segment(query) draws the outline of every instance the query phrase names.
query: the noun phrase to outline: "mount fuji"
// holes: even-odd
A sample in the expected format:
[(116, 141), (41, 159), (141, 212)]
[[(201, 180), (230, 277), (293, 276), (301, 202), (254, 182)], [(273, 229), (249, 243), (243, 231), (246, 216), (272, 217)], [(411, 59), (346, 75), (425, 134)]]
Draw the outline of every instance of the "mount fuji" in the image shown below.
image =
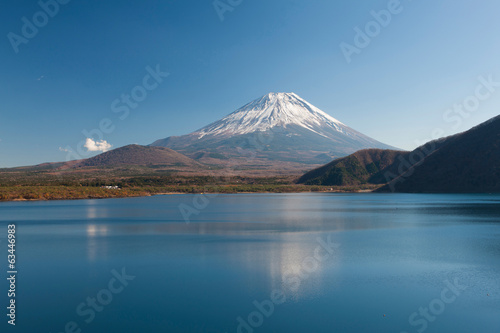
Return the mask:
[(394, 147), (384, 144), (354, 130), (303, 99), (294, 93), (269, 93), (245, 105), (227, 116), (192, 133), (181, 136), (174, 136), (155, 141), (152, 146), (168, 147), (187, 156), (206, 163), (214, 163), (237, 159), (246, 159), (245, 164), (255, 164), (259, 160), (261, 164), (271, 161), (281, 161), (304, 164), (316, 164), (328, 162), (337, 157), (343, 157), (361, 149), (371, 148), (394, 149)]

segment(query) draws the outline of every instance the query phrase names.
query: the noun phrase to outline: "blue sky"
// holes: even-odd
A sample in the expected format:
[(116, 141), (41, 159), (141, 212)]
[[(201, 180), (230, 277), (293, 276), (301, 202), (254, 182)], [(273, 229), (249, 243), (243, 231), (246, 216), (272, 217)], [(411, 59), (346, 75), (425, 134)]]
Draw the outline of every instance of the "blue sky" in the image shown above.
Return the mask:
[[(212, 0), (152, 1), (62, 1), (53, 17), (39, 13), (42, 9), (37, 1), (7, 0), (2, 2), (0, 25), (3, 36), (0, 49), (2, 71), (0, 78), (0, 168), (67, 160), (67, 149), (76, 151), (79, 144), (82, 158), (98, 154), (82, 148), (87, 137), (81, 132), (99, 129), (104, 140), (116, 147), (132, 143), (147, 144), (164, 137), (186, 134), (222, 117), (248, 102), (269, 92), (294, 92), (351, 127), (382, 142), (405, 149), (413, 149), (420, 142), (466, 130), (500, 113), (500, 85), (485, 86), (482, 81), (500, 82), (500, 19), (500, 2), (485, 0), (480, 3), (424, 0), (385, 1), (245, 0), (219, 0), (231, 9), (224, 12), (222, 21)], [(340, 48), (341, 42), (355, 46), (356, 27), (366, 33), (366, 26), (374, 28), (372, 11), (378, 12), (393, 9), (390, 20), (370, 31), (370, 43), (353, 54), (349, 64)], [(142, 99), (125, 117), (123, 112), (113, 112), (112, 102), (133, 91)], [(23, 16), (29, 21), (38, 20), (38, 31), (22, 41), (12, 42), (13, 34), (23, 38)], [(145, 80), (150, 90), (144, 88), (143, 78), (158, 67), (169, 76)], [(469, 111), (448, 110), (465, 101), (469, 101)], [(478, 90), (482, 96), (477, 106), (473, 102)], [(41, 0), (54, 10), (53, 0)], [(98, 128), (104, 119), (106, 134)]]

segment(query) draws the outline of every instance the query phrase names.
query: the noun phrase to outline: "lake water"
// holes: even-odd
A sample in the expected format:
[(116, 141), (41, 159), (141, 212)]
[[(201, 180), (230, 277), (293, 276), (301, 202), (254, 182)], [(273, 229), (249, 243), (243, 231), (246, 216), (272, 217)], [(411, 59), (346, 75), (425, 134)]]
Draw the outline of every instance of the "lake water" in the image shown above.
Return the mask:
[[(0, 282), (1, 332), (226, 332), (483, 332), (500, 333), (500, 195), (441, 195), (367, 194), (252, 194), (222, 195), (208, 198), (197, 195), (176, 195), (123, 199), (0, 203)], [(17, 240), (16, 327), (7, 324), (7, 226), (15, 222)]]

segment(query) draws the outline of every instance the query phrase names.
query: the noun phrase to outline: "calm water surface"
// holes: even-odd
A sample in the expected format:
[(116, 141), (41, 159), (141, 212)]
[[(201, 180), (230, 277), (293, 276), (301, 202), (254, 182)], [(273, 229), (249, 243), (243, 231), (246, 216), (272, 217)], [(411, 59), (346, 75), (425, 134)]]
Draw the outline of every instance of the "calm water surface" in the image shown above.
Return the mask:
[(195, 195), (178, 195), (137, 198), (97, 200), (0, 203), (0, 277), (0, 304), (7, 305), (7, 224), (15, 223), (17, 227), (17, 324), (14, 329), (7, 324), (6, 309), (2, 314), (1, 332), (227, 332), (493, 332), (500, 333), (500, 195), (321, 194), (241, 194), (212, 197), (207, 200)]

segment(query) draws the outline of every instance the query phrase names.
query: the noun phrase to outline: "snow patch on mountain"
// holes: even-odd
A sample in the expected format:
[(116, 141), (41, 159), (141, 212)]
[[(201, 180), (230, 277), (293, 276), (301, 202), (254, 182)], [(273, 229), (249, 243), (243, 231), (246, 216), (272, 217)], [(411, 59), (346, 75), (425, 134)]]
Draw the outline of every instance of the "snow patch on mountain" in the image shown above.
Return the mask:
[(294, 93), (270, 93), (260, 98), (253, 101), (225, 117), (195, 132), (199, 139), (207, 135), (222, 136), (242, 135), (259, 131), (266, 131), (276, 127), (281, 127), (285, 128), (290, 125), (296, 125), (307, 129), (315, 133), (324, 137), (331, 137), (331, 132), (333, 131), (342, 133), (346, 135), (351, 135), (352, 131), (349, 127), (298, 96)]

